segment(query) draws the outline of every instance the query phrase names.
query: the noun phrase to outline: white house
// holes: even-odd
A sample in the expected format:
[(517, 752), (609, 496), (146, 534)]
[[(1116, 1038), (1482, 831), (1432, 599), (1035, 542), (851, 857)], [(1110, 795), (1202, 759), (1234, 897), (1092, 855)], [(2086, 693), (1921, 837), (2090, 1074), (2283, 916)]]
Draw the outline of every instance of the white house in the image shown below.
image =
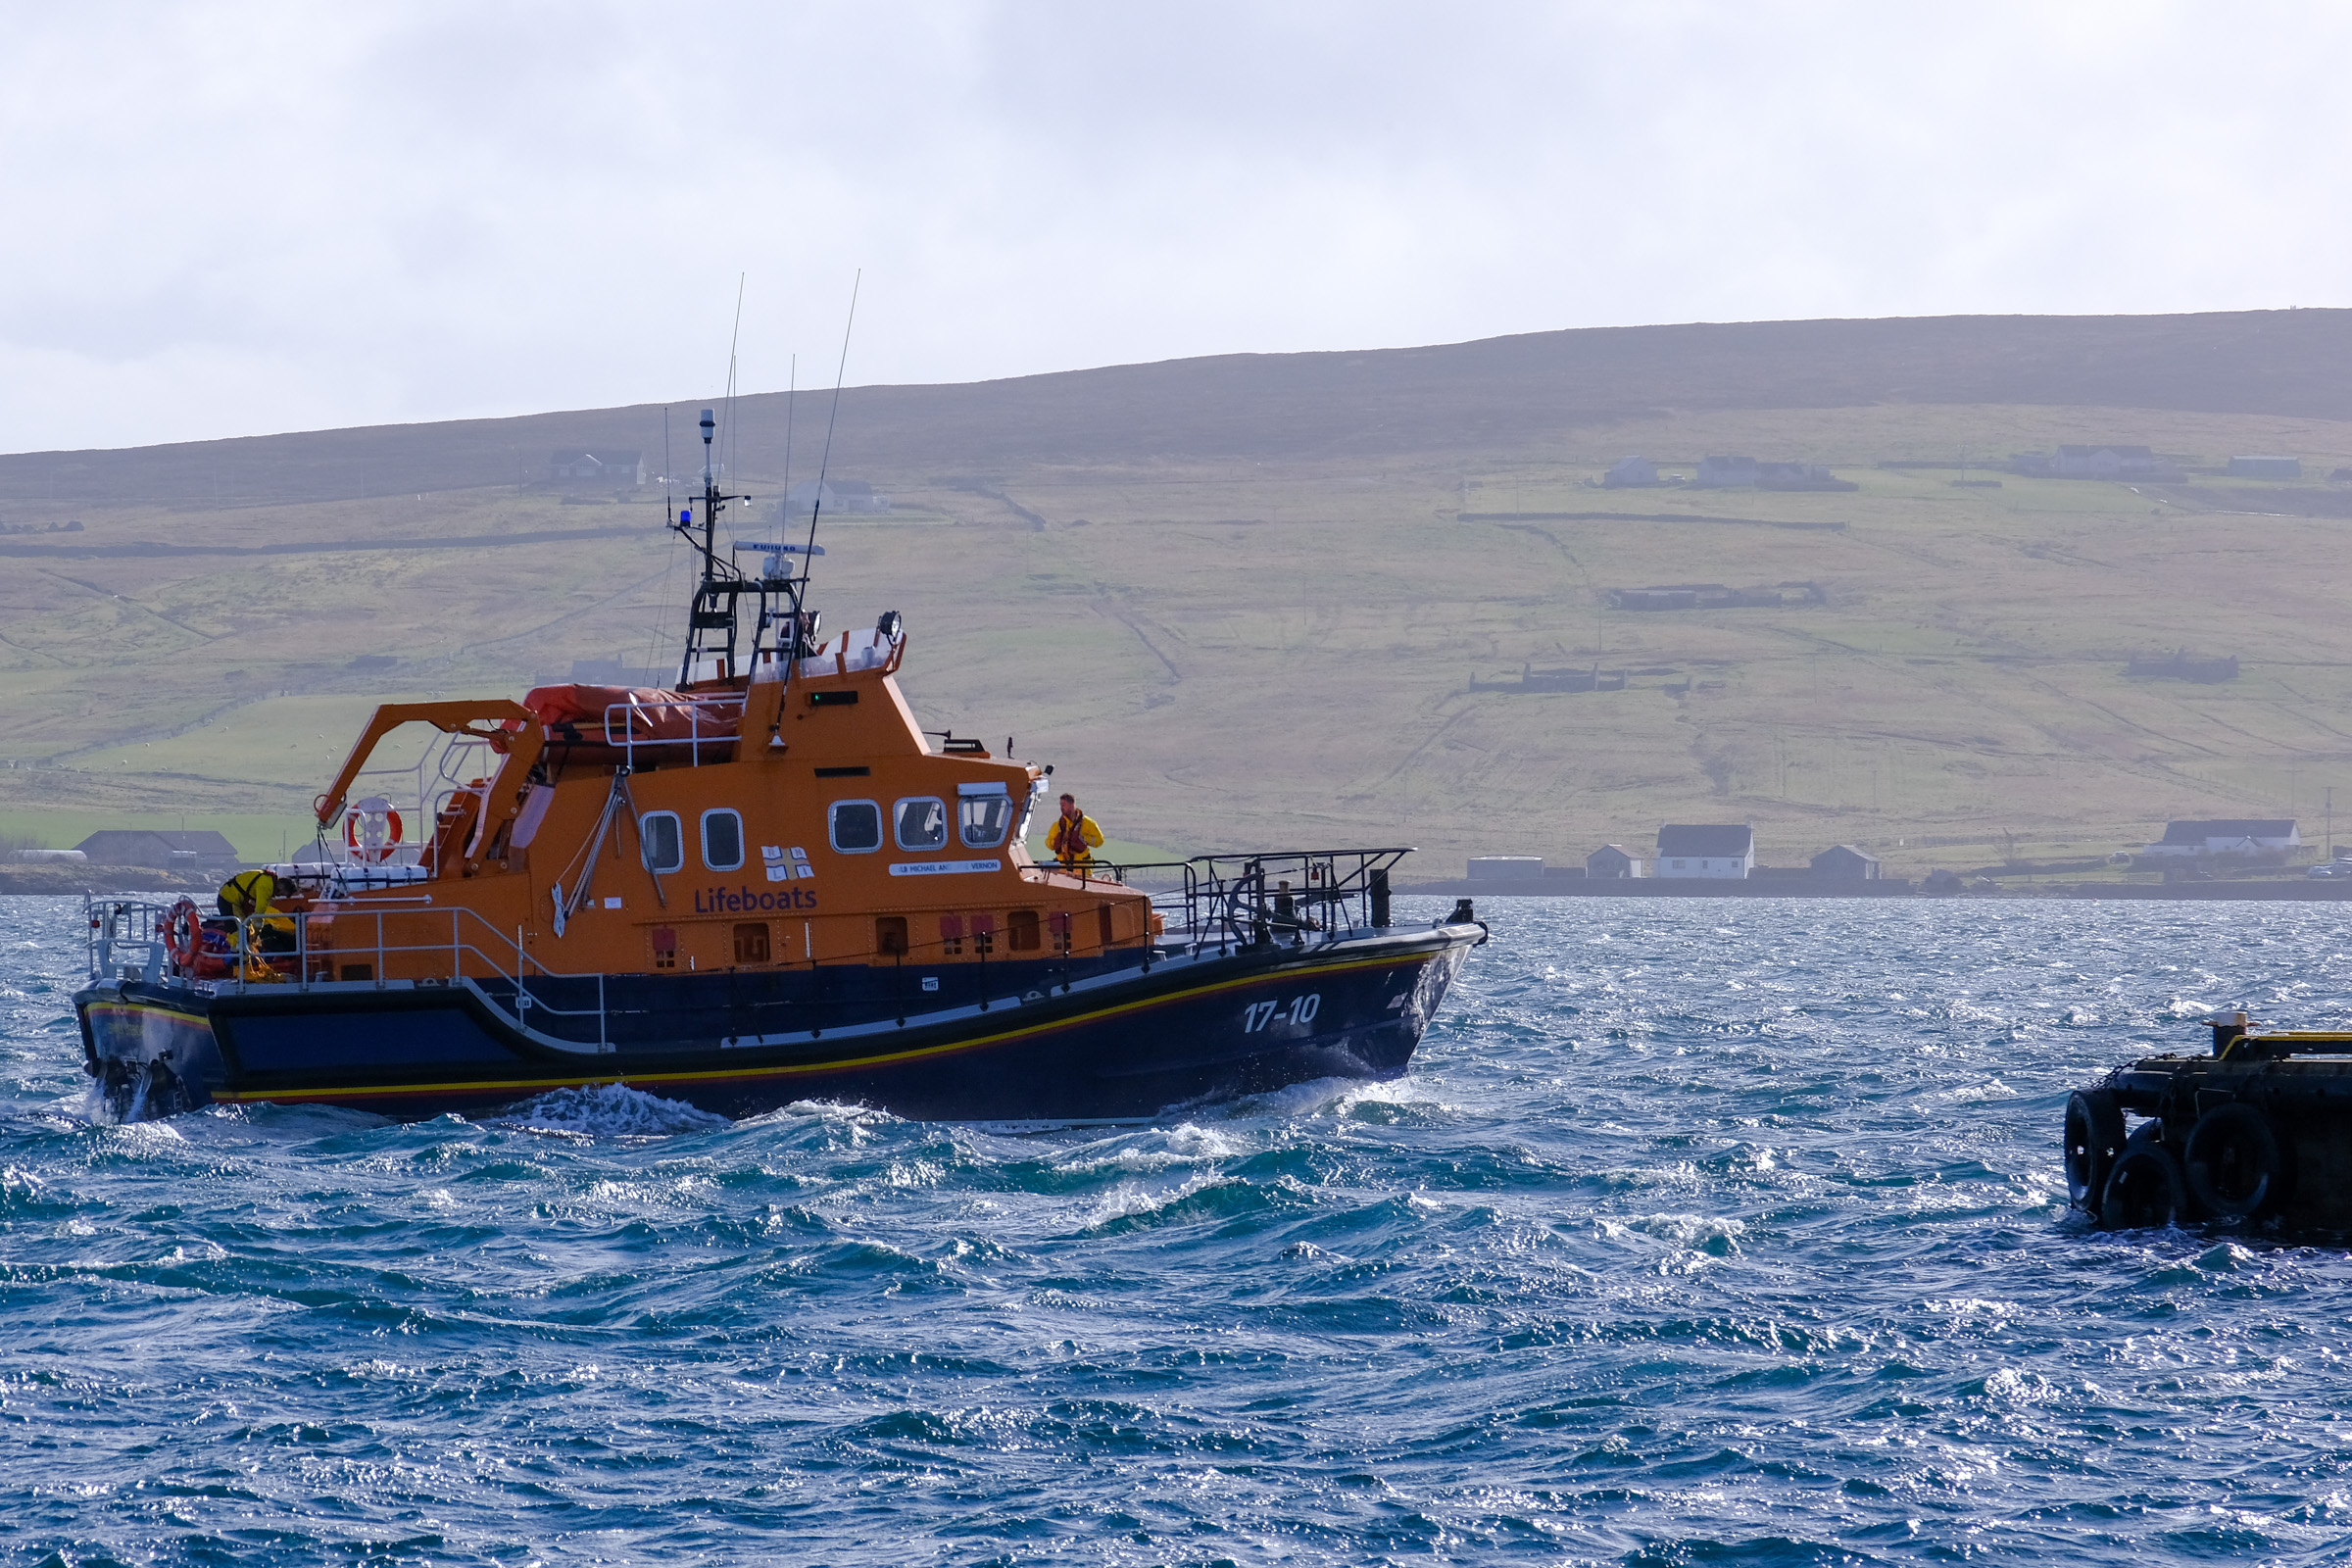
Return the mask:
[(1660, 878), (1747, 878), (1754, 866), (1753, 835), (1750, 825), (1700, 824), (1669, 824), (1658, 829), (1655, 875)]
[(641, 486), (644, 482), (644, 465), (641, 451), (623, 450), (566, 448), (556, 450), (551, 459), (550, 477), (554, 479), (590, 481), (620, 487)]
[(891, 509), (891, 497), (876, 491), (867, 481), (852, 479), (822, 481), (806, 480), (792, 486), (781, 509), (783, 516), (808, 517), (821, 496), (823, 513), (833, 514), (852, 513), (888, 513)]
[(2296, 823), (2288, 819), (2230, 819), (2196, 820), (2183, 819), (2169, 822), (2163, 839), (2143, 846), (2141, 853), (2146, 857), (2187, 858), (2229, 856), (2278, 859), (2301, 845)]

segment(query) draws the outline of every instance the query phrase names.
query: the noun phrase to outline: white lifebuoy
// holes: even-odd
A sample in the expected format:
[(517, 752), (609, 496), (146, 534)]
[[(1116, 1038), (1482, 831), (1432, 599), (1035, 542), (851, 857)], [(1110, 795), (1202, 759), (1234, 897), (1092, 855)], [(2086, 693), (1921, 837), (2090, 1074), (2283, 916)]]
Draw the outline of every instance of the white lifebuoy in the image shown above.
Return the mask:
[(355, 860), (369, 863), (380, 863), (390, 859), (402, 842), (403, 822), (400, 813), (383, 797), (369, 797), (356, 803), (347, 810), (344, 835), (348, 854)]

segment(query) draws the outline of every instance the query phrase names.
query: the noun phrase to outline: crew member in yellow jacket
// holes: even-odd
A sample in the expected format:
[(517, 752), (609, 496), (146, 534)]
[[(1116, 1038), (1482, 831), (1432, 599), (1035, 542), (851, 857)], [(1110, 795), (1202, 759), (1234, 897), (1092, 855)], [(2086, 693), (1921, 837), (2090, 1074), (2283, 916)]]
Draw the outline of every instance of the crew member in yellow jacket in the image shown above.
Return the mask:
[(1048, 850), (1064, 868), (1083, 869), (1093, 862), (1092, 850), (1103, 845), (1103, 836), (1099, 826), (1080, 809), (1073, 795), (1063, 794), (1060, 798), (1060, 812), (1049, 831)]
[(238, 874), (222, 885), (217, 896), (217, 905), (222, 916), (251, 920), (257, 950), (263, 952), (294, 952), (297, 946), (294, 924), (277, 901), (296, 891), (264, 868)]

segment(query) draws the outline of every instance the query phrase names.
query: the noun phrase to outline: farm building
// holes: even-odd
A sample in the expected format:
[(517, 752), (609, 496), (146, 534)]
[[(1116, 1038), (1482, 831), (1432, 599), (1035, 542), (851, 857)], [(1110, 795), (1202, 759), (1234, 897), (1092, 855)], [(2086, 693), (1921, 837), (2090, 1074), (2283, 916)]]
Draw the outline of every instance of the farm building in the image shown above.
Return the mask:
[(103, 830), (90, 835), (76, 846), (90, 863), (169, 869), (195, 869), (234, 867), (240, 858), (233, 845), (217, 830)]
[(2230, 457), (2227, 467), (2228, 476), (2281, 480), (2296, 480), (2302, 477), (2302, 466), (2299, 457), (2247, 455)]
[(2142, 855), (2152, 858), (2193, 858), (2221, 856), (2279, 860), (2301, 845), (2296, 823), (2290, 819), (2180, 819), (2169, 822), (2162, 840), (2142, 846)]
[(1585, 866), (1587, 877), (1596, 879), (1636, 879), (1644, 876), (1644, 863), (1620, 846), (1607, 845), (1587, 856)]
[(1852, 491), (1860, 488), (1856, 483), (1836, 478), (1825, 466), (1790, 462), (1766, 462), (1758, 465), (1756, 483), (1760, 488), (1772, 490), (1820, 490)]
[(2149, 447), (2138, 445), (2099, 445), (2070, 444), (2059, 446), (2049, 470), (2061, 477), (2111, 478), (2151, 475), (2159, 466)]
[(1809, 863), (1815, 877), (1846, 880), (1878, 880), (1881, 874), (1880, 860), (1866, 852), (1848, 845), (1836, 845), (1814, 856)]

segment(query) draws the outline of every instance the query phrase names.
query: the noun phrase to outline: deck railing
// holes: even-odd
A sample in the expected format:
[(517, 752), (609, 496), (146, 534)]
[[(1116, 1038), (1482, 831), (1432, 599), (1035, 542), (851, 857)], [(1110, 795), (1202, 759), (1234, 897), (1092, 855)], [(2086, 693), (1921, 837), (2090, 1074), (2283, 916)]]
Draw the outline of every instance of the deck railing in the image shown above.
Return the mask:
[[(678, 693), (640, 702), (634, 695), (604, 710), (604, 741), (624, 753), (633, 771), (640, 752), (654, 754), (662, 761), (675, 763), (681, 750), (689, 766), (734, 760), (749, 692), (734, 691), (697, 696)], [(783, 678), (823, 678), (877, 668), (894, 673), (903, 660), (906, 639), (903, 630), (886, 634), (876, 628), (849, 631), (830, 642), (818, 644), (811, 655), (788, 662)], [(771, 649), (760, 651), (746, 665), (754, 684), (776, 677), (779, 656)], [(725, 657), (700, 662), (692, 672), (696, 679), (722, 679), (738, 672)], [(682, 719), (685, 733), (662, 733), (678, 729)]]
[[(522, 945), (518, 931), (512, 938), (469, 908), (455, 906), (431, 906), (420, 898), (322, 905), (307, 909), (238, 917), (202, 916), (201, 930), (225, 939), (226, 951), (211, 954), (224, 971), (208, 982), (215, 993), (243, 994), (254, 988), (307, 992), (324, 985), (460, 984), (495, 981), (510, 989), (516, 1022), (528, 1028), (533, 1010), (558, 1018), (594, 1019), (594, 1034), (560, 1034), (567, 1043), (612, 1051), (607, 1025), (606, 977), (601, 973), (573, 974), (549, 969)], [(86, 901), (89, 955), (92, 978), (133, 978), (163, 984), (173, 961), (165, 927), (175, 905), (93, 897)], [(563, 1005), (550, 994), (558, 986), (594, 989), (594, 1006)], [(334, 921), (332, 946), (315, 948), (311, 941), (313, 920)], [(386, 959), (397, 956), (423, 960), (404, 965), (422, 972), (391, 978)], [(367, 975), (341, 980), (345, 965), (357, 967), (365, 960)], [(417, 940), (429, 936), (446, 917), (448, 940)], [(388, 917), (406, 924), (387, 933)], [(291, 925), (292, 946), (282, 944)], [(500, 996), (483, 992), (496, 1004)]]
[[(135, 979), (161, 985), (200, 983), (212, 993), (465, 985), (519, 1024), (578, 1049), (612, 1052), (606, 975), (553, 971), (512, 935), (463, 906), (434, 906), (422, 895), (316, 903), (311, 908), (232, 919), (205, 917), (202, 927), (229, 950), (210, 954), (220, 972), (211, 977), (178, 974), (164, 928), (174, 905), (96, 897), (86, 900), (91, 977)], [(1201, 856), (1170, 862), (1102, 862), (1042, 871), (1149, 891), (1162, 932), (1133, 956), (1146, 971), (1160, 961), (1340, 940), (1390, 926), (1390, 872), (1410, 849), (1387, 848)], [(810, 996), (798, 1011), (812, 1036), (849, 1024), (901, 1023), (929, 1005), (1018, 1004), (1018, 994), (992, 989), (990, 944), (974, 936), (975, 961), (937, 969), (915, 952), (875, 953), (910, 976), (956, 974), (947, 992), (905, 995), (897, 1003)], [(1061, 990), (1106, 972), (1093, 969), (1064, 943), (1056, 956), (1062, 977), (1047, 985)], [(332, 943), (314, 944), (313, 921), (332, 920)], [(564, 1022), (551, 1029), (532, 1025), (533, 1012)], [(394, 958), (405, 973), (388, 976)]]
[[(634, 698), (606, 707), (604, 718), (605, 744), (622, 751), (632, 771), (636, 770), (640, 752), (656, 755), (665, 760), (674, 760), (674, 754), (683, 748), (689, 765), (702, 766), (707, 749), (714, 761), (733, 759), (747, 700), (742, 693), (714, 696), (667, 698), (644, 704)], [(662, 728), (675, 728), (682, 716), (686, 734), (661, 734)]]
[(1305, 942), (1310, 933), (1332, 934), (1387, 927), (1391, 922), (1390, 872), (1411, 848), (1377, 848), (1199, 856), (1181, 861), (1136, 862), (1041, 863), (1041, 869), (1089, 881), (1109, 881), (1150, 893), (1164, 929), (1163, 946), (1179, 946), (1195, 953)]

